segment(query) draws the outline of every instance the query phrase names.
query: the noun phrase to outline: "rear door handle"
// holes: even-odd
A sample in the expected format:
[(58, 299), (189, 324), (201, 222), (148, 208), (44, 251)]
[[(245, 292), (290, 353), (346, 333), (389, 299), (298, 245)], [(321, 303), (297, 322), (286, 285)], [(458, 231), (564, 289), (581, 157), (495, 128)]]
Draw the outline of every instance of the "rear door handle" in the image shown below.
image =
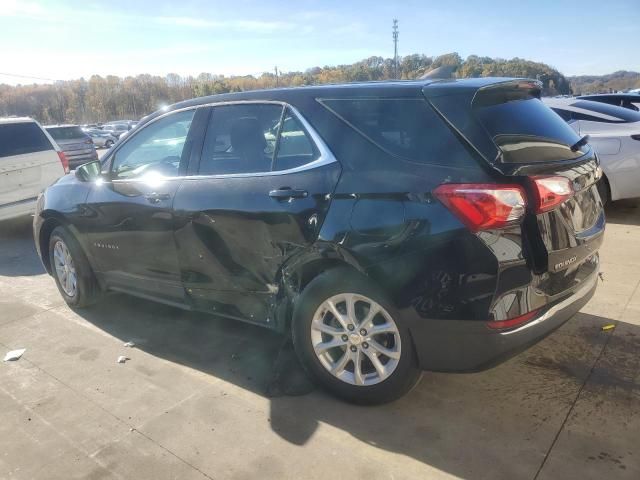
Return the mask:
[(298, 198), (304, 198), (308, 196), (308, 192), (306, 190), (289, 188), (290, 187), (283, 187), (276, 190), (269, 191), (269, 196), (276, 199), (283, 200)]
[(145, 197), (150, 203), (152, 203), (156, 204), (164, 200), (168, 200), (171, 198), (169, 194), (165, 193), (161, 193), (151, 192), (153, 193), (146, 194)]

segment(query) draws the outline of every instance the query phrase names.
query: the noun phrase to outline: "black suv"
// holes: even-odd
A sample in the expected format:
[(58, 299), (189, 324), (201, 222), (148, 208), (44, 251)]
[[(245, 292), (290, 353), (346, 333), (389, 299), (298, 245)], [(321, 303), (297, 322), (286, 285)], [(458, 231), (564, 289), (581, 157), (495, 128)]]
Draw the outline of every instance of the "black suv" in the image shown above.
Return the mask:
[(540, 101), (540, 84), (528, 79), (486, 79), (368, 83), (224, 94), (182, 102), (150, 116), (99, 163), (87, 164), (46, 190), (39, 201), (34, 223), (35, 241), (43, 262), (69, 306), (80, 307), (93, 303), (104, 290), (112, 290), (261, 325), (291, 335), (302, 364), (318, 382), (343, 398), (360, 403), (385, 402), (401, 396), (417, 383), (421, 370), (470, 371), (486, 368), (541, 339), (576, 313), (594, 294), (605, 222), (596, 184), (601, 172), (593, 150), (559, 117)]

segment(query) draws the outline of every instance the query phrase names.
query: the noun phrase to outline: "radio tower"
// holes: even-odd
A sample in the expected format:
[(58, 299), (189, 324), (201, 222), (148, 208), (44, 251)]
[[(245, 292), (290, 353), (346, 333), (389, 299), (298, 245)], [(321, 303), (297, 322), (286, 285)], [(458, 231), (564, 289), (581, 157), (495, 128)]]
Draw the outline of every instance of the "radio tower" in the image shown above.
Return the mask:
[(392, 32), (394, 44), (394, 75), (395, 79), (398, 79), (398, 37), (399, 33), (398, 26), (398, 20), (393, 18), (393, 25)]

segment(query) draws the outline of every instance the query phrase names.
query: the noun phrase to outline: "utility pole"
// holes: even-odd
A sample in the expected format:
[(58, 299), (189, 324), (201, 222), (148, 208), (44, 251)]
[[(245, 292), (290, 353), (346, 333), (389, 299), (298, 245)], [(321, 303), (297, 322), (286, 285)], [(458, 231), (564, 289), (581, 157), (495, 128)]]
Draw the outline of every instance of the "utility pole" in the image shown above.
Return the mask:
[(398, 25), (398, 20), (393, 18), (393, 25), (392, 32), (394, 44), (394, 75), (395, 79), (398, 79), (398, 38), (399, 34)]
[(279, 84), (278, 72), (278, 68), (279, 67), (275, 66), (275, 74), (276, 84), (276, 88), (278, 88)]

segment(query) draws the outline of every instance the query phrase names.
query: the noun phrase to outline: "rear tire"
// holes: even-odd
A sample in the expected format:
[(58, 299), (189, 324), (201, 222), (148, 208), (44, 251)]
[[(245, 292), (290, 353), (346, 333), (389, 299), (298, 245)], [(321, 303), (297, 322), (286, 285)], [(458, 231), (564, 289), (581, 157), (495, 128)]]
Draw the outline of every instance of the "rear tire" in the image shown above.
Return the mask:
[(63, 298), (68, 305), (75, 308), (82, 308), (93, 304), (99, 299), (101, 292), (97, 281), (84, 252), (75, 238), (66, 228), (59, 226), (52, 231), (49, 241), (49, 256), (52, 275)]
[(379, 404), (393, 401), (410, 391), (417, 383), (421, 376), (409, 331), (393, 306), (372, 282), (364, 276), (347, 268), (336, 268), (319, 275), (306, 286), (296, 302), (294, 310), (292, 328), (294, 347), (303, 367), (318, 384), (342, 399), (356, 404)]

